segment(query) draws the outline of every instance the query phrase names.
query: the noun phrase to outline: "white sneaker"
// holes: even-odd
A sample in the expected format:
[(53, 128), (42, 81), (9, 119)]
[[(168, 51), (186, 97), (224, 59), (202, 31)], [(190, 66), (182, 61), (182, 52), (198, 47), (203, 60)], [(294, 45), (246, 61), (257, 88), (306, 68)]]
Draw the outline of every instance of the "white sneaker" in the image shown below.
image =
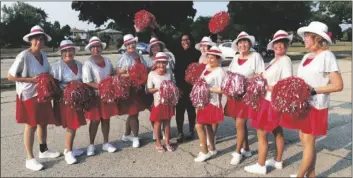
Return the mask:
[(132, 140), (133, 137), (129, 135), (127, 136), (123, 135), (121, 138), (121, 140), (125, 142), (129, 141), (133, 141)]
[[(73, 155), (73, 156), (78, 157), (76, 156), (81, 156), (84, 152), (84, 150), (78, 149), (72, 149), (72, 151), (71, 151)], [(65, 147), (63, 154), (66, 155), (67, 154), (67, 150)]]
[(250, 150), (248, 151), (244, 150), (246, 149), (241, 148), (241, 151), (240, 151), (242, 155), (246, 157), (247, 158), (252, 156), (252, 152)]
[(210, 158), (211, 156), (211, 154), (209, 153), (205, 154), (201, 152), (199, 152), (198, 157), (197, 157), (193, 160), (196, 162), (202, 162)]
[(102, 150), (112, 153), (116, 151), (117, 150), (114, 146), (109, 143), (104, 143), (106, 144), (103, 144)]
[(132, 140), (132, 146), (133, 148), (137, 148), (141, 146), (140, 145), (139, 138), (137, 137), (133, 137)]
[(77, 161), (77, 160), (74, 156), (71, 150), (69, 153), (68, 151), (65, 155), (65, 161), (68, 162), (66, 163), (70, 165), (78, 162)]
[(216, 156), (218, 152), (218, 150), (216, 150), (210, 151), (209, 149), (209, 153), (211, 156), (212, 157)]
[[(292, 174), (291, 176), (290, 174), (290, 177), (295, 178), (298, 176), (296, 174)], [(304, 177), (307, 178), (306, 174)]]
[(249, 166), (245, 166), (244, 169), (247, 172), (255, 174), (260, 174), (265, 175), (267, 173), (266, 166), (262, 166), (257, 163)]
[(92, 144), (90, 144), (87, 148), (87, 156), (91, 156), (95, 155), (95, 146)]
[(273, 167), (277, 169), (283, 169), (283, 162), (281, 161), (282, 162), (278, 162), (273, 159), (268, 159), (270, 160), (266, 160), (265, 165), (271, 167)]
[(233, 152), (232, 155), (233, 156), (231, 160), (230, 164), (234, 165), (238, 165), (242, 159), (243, 158), (242, 154), (236, 153), (238, 152)]
[(33, 158), (29, 160), (26, 160), (26, 165), (25, 163), (26, 168), (27, 168), (33, 171), (38, 171), (43, 169), (44, 167), (41, 163), (37, 162), (38, 161), (34, 158)]
[(60, 153), (56, 151), (48, 149), (48, 150), (42, 153), (43, 152), (39, 152), (39, 158), (56, 158), (60, 156)]

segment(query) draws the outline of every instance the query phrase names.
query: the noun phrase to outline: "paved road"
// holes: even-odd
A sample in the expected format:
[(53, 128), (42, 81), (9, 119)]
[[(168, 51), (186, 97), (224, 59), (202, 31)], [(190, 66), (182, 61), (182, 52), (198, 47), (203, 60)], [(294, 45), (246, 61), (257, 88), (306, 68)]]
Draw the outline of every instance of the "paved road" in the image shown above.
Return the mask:
[[(160, 153), (155, 150), (150, 124), (148, 120), (149, 112), (145, 111), (140, 114), (140, 130), (142, 142), (141, 148), (135, 149), (131, 147), (131, 143), (123, 143), (120, 138), (124, 131), (126, 116), (112, 117), (111, 122), (110, 141), (119, 148), (119, 152), (113, 153), (101, 152), (102, 135), (99, 130), (96, 140), (98, 155), (91, 157), (83, 156), (79, 157), (80, 164), (67, 165), (63, 157), (40, 160), (46, 167), (44, 171), (36, 172), (29, 171), (25, 167), (25, 153), (23, 143), (23, 126), (15, 123), (15, 91), (2, 91), (1, 96), (1, 176), (28, 176), (45, 177), (58, 176), (62, 177), (71, 176), (77, 177), (90, 176), (157, 176), (161, 177), (172, 176), (200, 176), (204, 177), (214, 176), (241, 177), (258, 176), (244, 172), (243, 167), (256, 162), (257, 158), (257, 145), (256, 130), (250, 129), (249, 136), (251, 147), (255, 155), (245, 160), (237, 167), (230, 165), (231, 153), (235, 148), (235, 137), (234, 120), (226, 117), (225, 121), (221, 124), (217, 133), (217, 148), (220, 152), (217, 157), (204, 163), (194, 163), (193, 160), (200, 150), (199, 142), (196, 140), (185, 143), (179, 145), (174, 153)], [(351, 60), (339, 60), (339, 64), (345, 84), (344, 90), (339, 93), (332, 94), (329, 114), (329, 130), (327, 136), (317, 138), (317, 174), (321, 177), (351, 177), (352, 153), (352, 123), (351, 84)], [(302, 156), (301, 147), (296, 131), (285, 130), (286, 145), (284, 155), (284, 170), (271, 170), (265, 177), (287, 177), (298, 170)], [(63, 152), (65, 131), (60, 127), (48, 126), (48, 146)], [(78, 130), (74, 145), (77, 148), (85, 149), (89, 143), (88, 132), (88, 126), (83, 126)], [(4, 59), (1, 66), (1, 75), (6, 74), (11, 61)], [(269, 136), (270, 144), (270, 151), (268, 157), (273, 157), (274, 153), (273, 136)], [(176, 137), (176, 129), (175, 118), (172, 118), (172, 136)], [(34, 156), (38, 157), (39, 145), (35, 139)], [(115, 63), (118, 55), (107, 56)], [(82, 61), (86, 58), (79, 55), (78, 60)], [(294, 64), (294, 72), (297, 70), (297, 60)], [(51, 63), (59, 58), (49, 58)], [(188, 126), (187, 121), (184, 126), (186, 131)], [(176, 142), (174, 137), (171, 142)]]

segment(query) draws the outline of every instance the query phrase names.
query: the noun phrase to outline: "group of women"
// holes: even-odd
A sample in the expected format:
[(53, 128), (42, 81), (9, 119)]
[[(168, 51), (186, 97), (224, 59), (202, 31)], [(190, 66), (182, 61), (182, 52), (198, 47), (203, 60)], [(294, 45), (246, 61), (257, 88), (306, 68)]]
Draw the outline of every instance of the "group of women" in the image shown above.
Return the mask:
[[(315, 21), (306, 26), (298, 29), (297, 33), (304, 39), (305, 47), (308, 51), (299, 64), (297, 77), (301, 78), (312, 87), (309, 112), (305, 115), (298, 118), (276, 112), (271, 105), (271, 91), (277, 82), (293, 75), (291, 59), (285, 54), (293, 36), (282, 30), (277, 30), (267, 48), (274, 50), (275, 55), (273, 60), (266, 67), (260, 54), (251, 50), (256, 38), (242, 31), (233, 42), (232, 47), (236, 52), (227, 71), (238, 73), (248, 78), (261, 75), (267, 80), (266, 95), (260, 102), (260, 111), (255, 111), (241, 100), (228, 97), (224, 110), (222, 106), (222, 94), (221, 85), (226, 75), (225, 71), (221, 66), (224, 56), (211, 38), (205, 37), (193, 48), (194, 43), (191, 34), (182, 34), (177, 42), (170, 39), (158, 29), (156, 22), (152, 23), (149, 27), (155, 37), (151, 38), (148, 50), (151, 54), (145, 60), (136, 50), (137, 37), (130, 34), (123, 36), (124, 44), (127, 50), (118, 60), (115, 69), (109, 59), (101, 55), (102, 51), (107, 45), (98, 38), (92, 37), (85, 49), (92, 54), (83, 64), (73, 58), (77, 49), (70, 40), (63, 40), (60, 45), (61, 59), (50, 66), (46, 56), (41, 50), (45, 42), (51, 39), (40, 26), (34, 26), (29, 33), (23, 39), (31, 44), (30, 48), (21, 52), (16, 58), (9, 71), (8, 79), (16, 82), (16, 122), (25, 124), (24, 141), (27, 154), (26, 167), (32, 170), (41, 170), (44, 166), (33, 157), (33, 146), (34, 134), (37, 129), (40, 146), (39, 158), (57, 158), (61, 153), (48, 149), (46, 141), (48, 124), (61, 125), (67, 129), (64, 154), (67, 164), (77, 163), (76, 157), (79, 153), (72, 148), (76, 130), (90, 119), (89, 128), (90, 143), (87, 149), (87, 156), (95, 155), (94, 141), (100, 122), (104, 139), (103, 150), (109, 152), (115, 152), (116, 148), (109, 142), (110, 117), (116, 115), (128, 115), (125, 132), (121, 139), (125, 141), (131, 141), (133, 147), (139, 147), (139, 112), (146, 109), (150, 110), (150, 119), (153, 130), (153, 137), (156, 141), (156, 150), (160, 152), (176, 150), (170, 143), (170, 120), (175, 114), (178, 131), (177, 140), (180, 144), (184, 140), (183, 126), (185, 109), (188, 113), (189, 125), (189, 133), (187, 138), (193, 138), (195, 127), (200, 141), (201, 151), (193, 161), (202, 162), (215, 156), (218, 152), (215, 143), (217, 127), (224, 120), (224, 116), (229, 116), (235, 120), (237, 134), (235, 151), (231, 153), (230, 165), (239, 165), (242, 160), (249, 157), (253, 154), (249, 147), (247, 121), (250, 120), (250, 126), (257, 130), (258, 144), (258, 160), (256, 164), (245, 166), (245, 171), (256, 174), (266, 174), (268, 166), (278, 169), (283, 169), (282, 158), (285, 145), (282, 127), (299, 130), (299, 137), (303, 146), (303, 157), (298, 174), (290, 177), (315, 176), (315, 163), (316, 159), (315, 142), (315, 137), (327, 134), (329, 93), (343, 90), (343, 84), (335, 56), (328, 48), (332, 42), (328, 34), (328, 28), (326, 24)], [(70, 81), (82, 81), (96, 90), (95, 105), (86, 112), (77, 111), (66, 105), (61, 101), (54, 101), (53, 108), (50, 102), (42, 103), (37, 102), (36, 83), (36, 76), (42, 73), (51, 73), (63, 90)], [(148, 70), (147, 84), (140, 89), (131, 88), (129, 98), (110, 103), (102, 102), (98, 94), (97, 89), (101, 80), (113, 75), (129, 76), (129, 69), (136, 64), (144, 65)], [(192, 86), (185, 81), (185, 71), (188, 65), (194, 62), (206, 64), (200, 77), (207, 82), (210, 94), (210, 99), (207, 105), (194, 108), (189, 97)], [(164, 79), (172, 81), (183, 93), (176, 106), (165, 105), (161, 104), (159, 88)], [(275, 158), (266, 160), (268, 149), (267, 133), (274, 133), (276, 148)], [(165, 142), (165, 149), (161, 143), (162, 135)]]

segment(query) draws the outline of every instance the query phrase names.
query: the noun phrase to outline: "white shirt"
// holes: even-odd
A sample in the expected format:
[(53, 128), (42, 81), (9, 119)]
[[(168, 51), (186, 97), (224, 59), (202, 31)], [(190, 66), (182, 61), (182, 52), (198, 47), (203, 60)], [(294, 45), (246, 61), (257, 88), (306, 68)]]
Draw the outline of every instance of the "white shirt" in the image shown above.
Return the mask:
[[(205, 72), (208, 70), (206, 68), (202, 73), (200, 78), (204, 78), (207, 83), (209, 88), (221, 88), (222, 81), (223, 81), (225, 77), (225, 73), (221, 67), (214, 68), (211, 72), (206, 75), (205, 76)], [(222, 96), (222, 94), (218, 94), (216, 93), (210, 92), (210, 104), (215, 105), (213, 106), (219, 107), (221, 106)]]
[[(339, 72), (339, 68), (337, 62), (336, 63), (336, 58), (332, 52), (328, 50), (324, 50), (326, 51), (323, 51), (314, 58), (310, 63), (305, 66), (303, 66), (304, 61), (305, 61), (310, 54), (305, 54), (298, 68), (298, 77), (302, 78), (309, 85), (314, 88), (318, 87), (322, 87), (328, 85), (330, 81), (329, 80), (328, 74), (331, 72)], [(309, 103), (314, 107), (318, 109), (324, 109), (329, 107), (329, 94), (317, 94), (313, 96), (312, 96)]]
[[(147, 83), (147, 88), (152, 89), (150, 88), (154, 88), (159, 89), (161, 84), (164, 80), (172, 80), (175, 84), (175, 80), (173, 75), (171, 71), (170, 70), (166, 70), (168, 71), (162, 76), (156, 73), (158, 72), (154, 71), (151, 71), (148, 76)], [(160, 103), (160, 92), (158, 91), (153, 94), (154, 100), (154, 106), (158, 106)]]
[(246, 77), (250, 77), (256, 74), (259, 74), (263, 72), (264, 70), (264, 62), (260, 54), (256, 52), (251, 52), (246, 61), (241, 65), (238, 64), (238, 61), (240, 54), (235, 55), (231, 63), (228, 68), (228, 71), (235, 73), (235, 72), (245, 76)]
[(101, 80), (103, 80), (112, 75), (113, 73), (113, 67), (110, 60), (108, 58), (104, 57), (105, 67), (103, 68), (101, 67), (96, 64), (93, 59), (90, 58), (86, 61), (85, 62), (82, 68), (82, 80), (84, 83), (88, 83), (92, 82), (97, 83), (99, 84)]
[[(46, 54), (42, 51), (41, 53), (43, 60), (43, 64), (42, 66), (39, 62), (28, 49), (23, 51), (17, 55), (15, 60), (9, 70), (9, 74), (10, 74), (15, 77), (27, 77), (29, 78), (34, 77), (42, 73), (49, 73), (50, 71), (50, 66), (48, 62)], [(16, 92), (20, 99), (23, 101), (30, 99), (36, 96), (37, 96), (36, 87), (37, 84), (26, 82), (16, 82)]]
[(64, 61), (60, 59), (61, 60), (59, 60), (51, 65), (51, 75), (60, 82), (60, 86), (63, 90), (66, 87), (69, 82), (74, 81), (82, 81), (82, 63), (76, 60), (74, 60), (77, 66), (78, 71), (76, 75)]
[[(292, 76), (293, 74), (291, 59), (287, 56), (283, 56), (275, 62), (275, 59), (274, 59), (268, 64), (271, 65), (268, 69), (263, 72), (263, 77), (266, 79), (269, 86), (273, 86), (279, 81), (288, 77)], [(265, 97), (266, 100), (271, 101), (271, 91), (267, 91)]]

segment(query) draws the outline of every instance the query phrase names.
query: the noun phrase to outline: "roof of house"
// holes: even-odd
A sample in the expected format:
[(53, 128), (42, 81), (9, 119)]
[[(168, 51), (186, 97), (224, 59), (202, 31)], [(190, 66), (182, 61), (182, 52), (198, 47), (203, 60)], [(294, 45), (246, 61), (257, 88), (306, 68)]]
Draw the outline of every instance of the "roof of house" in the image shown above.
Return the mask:
[(100, 33), (122, 33), (122, 32), (117, 30), (111, 29), (106, 29), (99, 32)]
[(81, 30), (76, 28), (72, 28), (71, 31), (71, 32), (78, 33), (86, 33), (86, 31), (85, 30)]

